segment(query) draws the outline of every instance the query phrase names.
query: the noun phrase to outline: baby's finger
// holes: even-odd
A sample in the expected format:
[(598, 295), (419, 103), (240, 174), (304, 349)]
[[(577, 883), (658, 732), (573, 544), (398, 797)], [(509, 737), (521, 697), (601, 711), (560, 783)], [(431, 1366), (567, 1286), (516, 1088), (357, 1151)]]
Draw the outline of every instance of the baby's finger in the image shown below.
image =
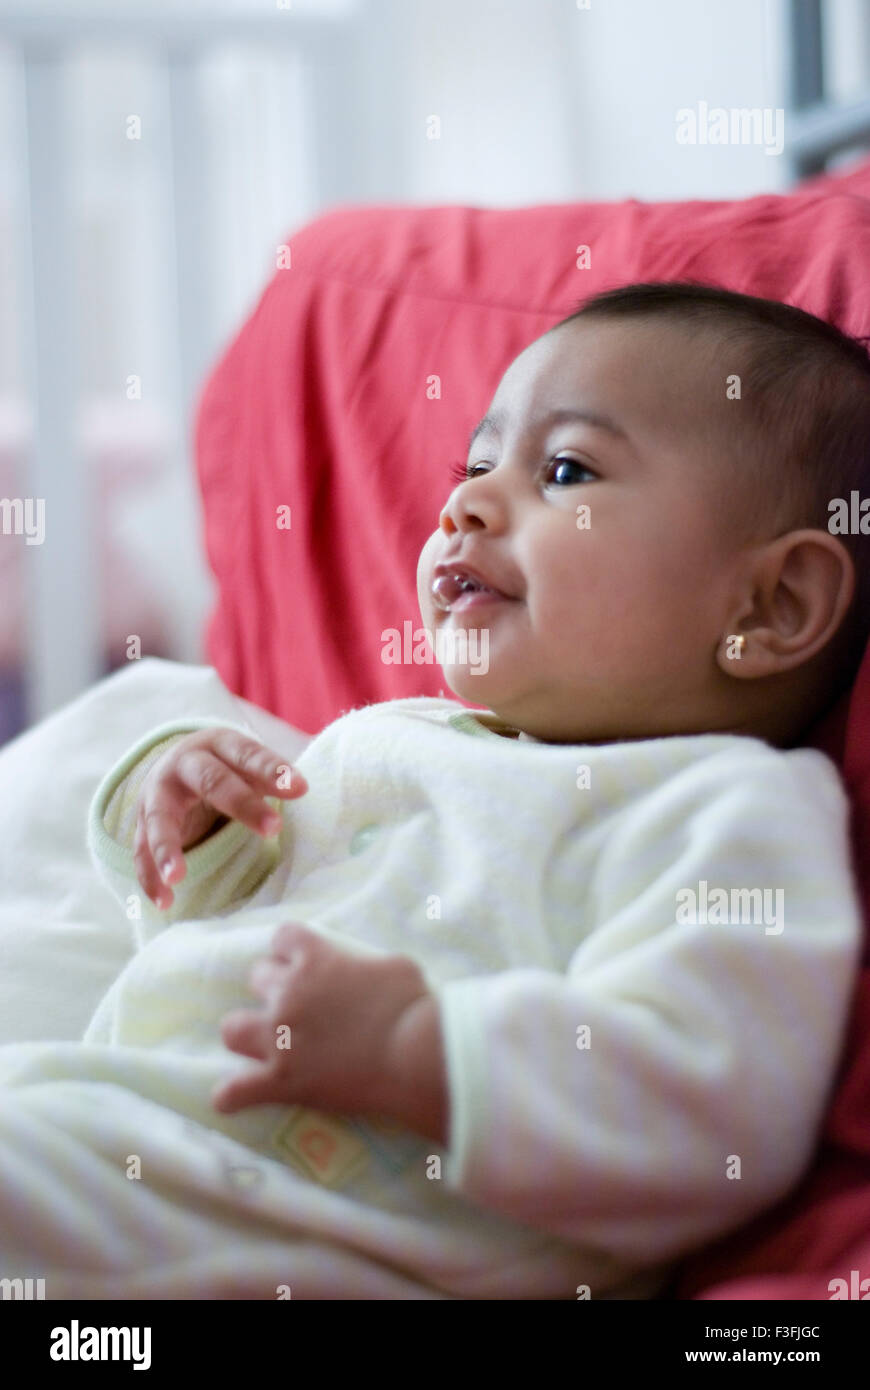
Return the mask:
[(186, 870), (181, 841), (182, 825), (182, 814), (178, 797), (162, 781), (146, 792), (140, 804), (139, 813), (143, 831), (142, 862), (147, 867), (148, 855), (156, 866), (157, 874), (164, 885), (184, 877)]
[(226, 1046), (231, 1050), (258, 1060), (268, 1059), (271, 1055), (267, 1030), (263, 1014), (250, 1010), (237, 1010), (227, 1015), (222, 1021), (220, 1030), (222, 1038)]
[(266, 1002), (274, 995), (285, 989), (287, 982), (287, 967), (273, 958), (260, 958), (254, 964), (249, 973), (249, 986), (253, 993), (257, 995)]
[(261, 1066), (220, 1084), (212, 1093), (212, 1102), (215, 1109), (222, 1113), (230, 1113), (254, 1104), (270, 1104), (279, 1103), (286, 1104), (283, 1087), (278, 1081), (271, 1067)]
[(139, 882), (147, 895), (159, 908), (164, 909), (171, 905), (173, 894), (163, 883), (148, 842), (145, 826), (143, 810), (141, 803), (138, 809), (133, 851), (133, 858)]
[(272, 938), (271, 945), (273, 956), (283, 962), (297, 964), (310, 958), (315, 951), (324, 954), (329, 950), (329, 945), (322, 935), (309, 927), (305, 922), (288, 921), (279, 925)]
[(254, 792), (248, 783), (211, 750), (193, 746), (180, 751), (175, 766), (175, 776), (186, 791), (191, 792), (206, 805), (262, 834), (274, 834), (280, 827), (280, 819), (276, 812), (264, 802), (263, 795)]
[(302, 773), (297, 770), (281, 756), (268, 748), (230, 729), (219, 729), (212, 737), (209, 745), (230, 768), (252, 786), (270, 796), (294, 798), (305, 792), (309, 787)]

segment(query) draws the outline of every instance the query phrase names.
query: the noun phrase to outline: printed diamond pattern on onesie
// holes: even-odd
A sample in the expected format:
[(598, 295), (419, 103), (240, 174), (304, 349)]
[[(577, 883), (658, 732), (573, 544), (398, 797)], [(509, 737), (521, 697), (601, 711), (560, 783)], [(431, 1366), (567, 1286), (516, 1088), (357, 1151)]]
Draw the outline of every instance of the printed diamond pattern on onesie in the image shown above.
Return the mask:
[(369, 1170), (372, 1160), (385, 1176), (394, 1177), (432, 1146), (390, 1119), (351, 1119), (297, 1106), (275, 1132), (272, 1142), (284, 1160), (306, 1176), (331, 1187), (343, 1187)]

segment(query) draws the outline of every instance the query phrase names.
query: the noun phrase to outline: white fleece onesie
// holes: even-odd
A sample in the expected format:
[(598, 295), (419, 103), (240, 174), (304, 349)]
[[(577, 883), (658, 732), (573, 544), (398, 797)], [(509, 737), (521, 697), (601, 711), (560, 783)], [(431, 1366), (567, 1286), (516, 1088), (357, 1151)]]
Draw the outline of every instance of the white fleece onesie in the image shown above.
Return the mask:
[[(513, 737), (496, 718), (445, 699), (413, 698), (357, 708), (325, 728), (296, 760), (310, 791), (279, 808), (284, 829), (271, 843), (233, 821), (191, 851), (170, 912), (160, 914), (137, 885), (130, 848), (140, 781), (172, 737), (225, 720), (188, 720), (151, 730), (106, 776), (92, 802), (88, 836), (96, 866), (134, 920), (140, 949), (101, 1002), (81, 1044), (29, 1044), (0, 1050), (0, 1087), (43, 1084), (46, 1103), (33, 1144), (50, 1142), (45, 1126), (62, 1124), (71, 1163), (66, 1188), (42, 1195), (66, 1231), (57, 1255), (23, 1211), (16, 1256), (52, 1285), (48, 1297), (181, 1297), (194, 1281), (201, 1297), (273, 1297), (284, 1286), (297, 1298), (600, 1298), (647, 1298), (665, 1284), (676, 1260), (757, 1214), (791, 1190), (809, 1163), (841, 1049), (860, 948), (861, 917), (848, 848), (848, 803), (834, 764), (815, 750), (778, 751), (751, 737), (712, 735), (566, 746)], [(333, 935), (349, 949), (406, 953), (418, 961), (439, 1001), (447, 1064), (449, 1132), (445, 1149), (387, 1122), (270, 1104), (223, 1117), (208, 1102), (215, 1082), (251, 1064), (222, 1046), (219, 1020), (232, 1009), (256, 1004), (245, 985), (250, 967), (287, 919)], [(141, 1178), (129, 1181), (129, 1155), (139, 1157)]]

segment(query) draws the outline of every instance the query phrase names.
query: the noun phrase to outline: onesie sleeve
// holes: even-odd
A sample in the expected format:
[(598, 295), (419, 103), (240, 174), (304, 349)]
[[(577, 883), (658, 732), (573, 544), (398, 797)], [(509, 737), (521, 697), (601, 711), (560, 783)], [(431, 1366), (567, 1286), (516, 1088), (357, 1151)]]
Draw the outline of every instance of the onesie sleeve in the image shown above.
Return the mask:
[[(206, 728), (232, 728), (259, 743), (263, 742), (250, 727), (227, 719), (205, 718), (166, 723), (145, 734), (106, 774), (94, 794), (89, 810), (87, 835), (91, 859), (101, 879), (126, 908), (133, 921), (140, 946), (161, 927), (180, 920), (211, 915), (242, 902), (256, 890), (276, 866), (280, 858), (279, 837), (265, 838), (234, 819), (183, 855), (188, 870), (183, 880), (173, 884), (173, 904), (163, 912), (150, 901), (138, 880), (133, 855), (138, 798), (147, 773), (171, 745), (187, 734)], [(283, 817), (281, 798), (266, 797), (266, 801)]]
[[(815, 750), (766, 751), (707, 759), (700, 774), (689, 769), (646, 798), (618, 824), (599, 859), (588, 897), (595, 918), (563, 975), (535, 967), (435, 985), (440, 1005), (450, 1105), (444, 1176), (447, 1185), (485, 1207), (573, 1243), (590, 1244), (637, 1269), (683, 1255), (749, 1220), (789, 1192), (810, 1162), (841, 1051), (860, 952), (861, 914), (849, 852), (847, 798), (832, 763)], [(722, 921), (710, 902), (714, 888), (727, 889), (730, 921)]]

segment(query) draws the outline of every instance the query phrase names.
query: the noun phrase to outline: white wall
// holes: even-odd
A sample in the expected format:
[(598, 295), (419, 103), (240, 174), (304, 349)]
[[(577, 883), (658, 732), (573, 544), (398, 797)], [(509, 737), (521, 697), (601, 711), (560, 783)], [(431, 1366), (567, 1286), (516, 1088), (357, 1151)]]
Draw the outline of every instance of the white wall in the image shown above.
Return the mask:
[[(400, 9), (409, 69), (405, 148), (410, 175), (408, 192), (416, 200), (462, 201), (498, 204), (575, 199), (730, 197), (783, 186), (789, 181), (784, 162), (751, 147), (685, 148), (675, 143), (675, 111), (704, 99), (711, 106), (781, 106), (783, 50), (779, 26), (780, 0), (664, 0), (591, 0), (591, 9), (581, 11), (572, 0), (532, 3), (527, 0), (441, 0), (437, 5), (407, 4)], [(424, 112), (441, 112), (443, 133), (438, 149), (427, 148), (419, 133)]]

